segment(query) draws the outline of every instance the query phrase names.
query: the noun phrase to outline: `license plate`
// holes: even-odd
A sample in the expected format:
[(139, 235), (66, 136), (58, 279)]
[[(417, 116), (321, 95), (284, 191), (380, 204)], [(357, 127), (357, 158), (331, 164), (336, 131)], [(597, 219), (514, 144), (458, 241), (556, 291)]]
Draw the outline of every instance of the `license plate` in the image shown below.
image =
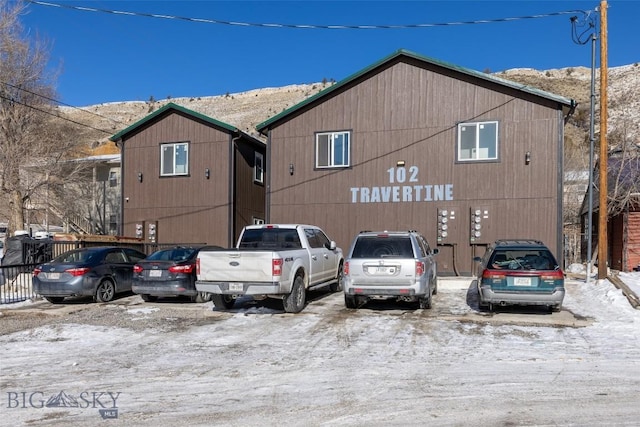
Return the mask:
[(58, 272), (51, 272), (47, 273), (47, 278), (52, 280), (56, 280), (60, 279), (60, 273)]
[(382, 266), (378, 266), (376, 267), (369, 267), (367, 271), (371, 274), (394, 274), (397, 268), (393, 267)]
[(162, 271), (160, 270), (150, 270), (149, 273), (149, 277), (161, 277), (162, 273)]
[(515, 277), (514, 280), (514, 285), (517, 286), (531, 286), (531, 278), (527, 277)]
[(243, 289), (243, 284), (241, 283), (230, 283), (229, 286), (229, 291), (237, 292), (241, 292), (245, 289)]

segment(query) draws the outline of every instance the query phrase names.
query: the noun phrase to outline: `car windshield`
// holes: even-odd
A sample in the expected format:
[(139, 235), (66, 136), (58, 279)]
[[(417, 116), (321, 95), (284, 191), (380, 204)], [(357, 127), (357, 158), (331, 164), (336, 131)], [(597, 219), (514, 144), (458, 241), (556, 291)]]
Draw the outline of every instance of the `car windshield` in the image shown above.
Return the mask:
[(197, 250), (193, 248), (174, 248), (170, 249), (166, 249), (157, 251), (153, 253), (146, 258), (147, 260), (160, 261), (184, 261), (189, 259), (194, 253)]
[(61, 263), (87, 263), (91, 261), (98, 256), (98, 253), (94, 251), (80, 250), (74, 250), (62, 254), (54, 259), (52, 262)]
[(557, 262), (549, 251), (544, 249), (536, 250), (529, 249), (523, 250), (512, 250), (506, 249), (504, 250), (496, 250), (489, 264), (489, 268), (498, 269), (521, 270), (552, 270), (558, 268)]
[(353, 251), (352, 258), (372, 258), (395, 257), (414, 258), (411, 240), (408, 236), (362, 236), (357, 239)]

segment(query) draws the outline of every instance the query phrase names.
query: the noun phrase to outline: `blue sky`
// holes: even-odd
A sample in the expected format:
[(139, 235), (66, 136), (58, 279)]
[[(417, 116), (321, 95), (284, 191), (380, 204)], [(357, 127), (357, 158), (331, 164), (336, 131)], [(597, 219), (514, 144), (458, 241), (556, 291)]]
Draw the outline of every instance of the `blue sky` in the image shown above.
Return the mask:
[[(585, 15), (579, 12), (539, 18), (477, 24), (391, 29), (337, 29), (291, 28), (227, 25), (79, 10), (70, 7), (80, 7), (254, 24), (383, 26), (390, 25), (402, 26), (511, 18), (576, 10), (591, 11), (599, 18), (600, 1), (219, 1), (42, 0), (65, 8), (30, 3), (22, 21), (27, 32), (47, 38), (51, 46), (51, 67), (60, 71), (57, 80), (58, 100), (67, 105), (84, 106), (107, 102), (222, 95), (261, 88), (343, 79), (401, 49), (480, 71), (499, 71), (512, 68), (548, 69), (591, 65), (591, 46), (572, 42), (570, 17), (576, 15), (580, 22)], [(636, 28), (640, 10), (640, 0), (607, 1), (608, 66), (613, 67), (640, 62), (640, 36)]]

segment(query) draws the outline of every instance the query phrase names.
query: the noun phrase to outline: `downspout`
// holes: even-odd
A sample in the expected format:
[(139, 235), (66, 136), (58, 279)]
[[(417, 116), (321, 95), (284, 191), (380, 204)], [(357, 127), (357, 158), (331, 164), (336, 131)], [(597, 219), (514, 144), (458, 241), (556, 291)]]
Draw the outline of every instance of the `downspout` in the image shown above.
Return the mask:
[(271, 223), (270, 211), (271, 191), (270, 179), (271, 175), (271, 130), (269, 129), (267, 136), (266, 158), (265, 163), (266, 176), (265, 209), (265, 223)]
[(563, 269), (565, 268), (565, 263), (566, 257), (564, 245), (564, 230), (563, 207), (564, 181), (564, 151), (563, 149), (564, 143), (563, 139), (564, 135), (564, 119), (562, 116), (562, 109), (558, 113), (559, 117), (558, 123), (557, 148), (558, 167), (556, 195), (557, 209), (557, 214), (556, 218), (557, 224), (555, 248), (556, 246), (556, 255)]
[(119, 148), (120, 152), (120, 178), (119, 182), (120, 188), (120, 209), (119, 215), (120, 219), (117, 228), (117, 236), (124, 236), (124, 206), (125, 201), (124, 194), (124, 183), (125, 173), (123, 173), (125, 169), (124, 140), (120, 139), (118, 141), (114, 141), (115, 145)]
[(236, 172), (235, 163), (236, 141), (240, 139), (241, 135), (239, 134), (238, 136), (231, 138), (229, 152), (230, 165), (229, 170), (229, 198), (228, 225), (229, 223), (228, 232), (228, 247), (234, 247), (235, 243), (235, 234), (236, 230), (235, 215), (235, 200), (236, 196), (235, 193), (236, 187), (235, 176)]

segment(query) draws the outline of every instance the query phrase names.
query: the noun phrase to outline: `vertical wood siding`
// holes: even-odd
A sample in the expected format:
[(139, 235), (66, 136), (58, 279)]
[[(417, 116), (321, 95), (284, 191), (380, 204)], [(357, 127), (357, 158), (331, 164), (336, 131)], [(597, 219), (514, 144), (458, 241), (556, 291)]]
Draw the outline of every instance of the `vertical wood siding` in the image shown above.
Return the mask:
[(640, 211), (630, 211), (627, 213), (626, 246), (626, 263), (624, 271), (631, 271), (640, 266)]
[[(439, 259), (440, 272), (444, 274), (472, 272), (472, 255), (480, 255), (487, 243), (498, 238), (534, 238), (542, 240), (561, 258), (558, 246), (558, 179), (561, 163), (558, 137), (563, 131), (559, 128), (557, 107), (545, 102), (532, 103), (532, 97), (510, 90), (445, 74), (404, 62), (398, 62), (332, 96), (271, 130), (270, 138), (271, 162), (270, 222), (309, 222), (319, 225), (346, 251), (356, 233), (363, 229), (416, 229), (424, 233), (432, 246), (436, 246), (437, 208), (446, 208), (456, 213), (450, 224), (450, 235)], [(351, 188), (402, 185), (390, 182), (389, 170), (396, 167), (397, 161), (404, 161), (407, 169), (415, 165), (419, 171), (415, 185), (453, 185), (453, 200), (386, 203), (353, 203)], [(499, 163), (456, 163), (457, 126), (458, 122), (496, 120), (499, 124)], [(351, 130), (351, 168), (315, 171), (314, 132)], [(482, 222), (482, 239), (470, 243), (470, 208), (482, 205), (488, 212), (488, 218)], [(525, 152), (531, 153), (531, 164), (525, 165)], [(293, 177), (288, 172), (290, 162), (296, 167)]]
[[(265, 186), (254, 182), (254, 177), (255, 155), (256, 149), (254, 145), (248, 143), (238, 142), (235, 158), (236, 180), (234, 199), (235, 199), (235, 210), (233, 230), (234, 240), (237, 240), (243, 227), (252, 224), (255, 217), (265, 220)], [(259, 151), (263, 156), (263, 162), (265, 155), (265, 149), (261, 148)]]
[[(229, 245), (229, 208), (229, 150), (231, 138), (229, 134), (201, 121), (177, 112), (170, 112), (124, 140), (123, 201), (124, 235), (135, 236), (135, 225), (144, 221), (158, 221), (158, 243), (204, 243), (225, 246)], [(160, 144), (173, 142), (189, 142), (189, 176), (160, 177)], [(254, 195), (254, 191), (244, 189), (247, 179), (239, 179), (237, 193)], [(143, 173), (143, 181), (138, 183), (137, 174)], [(204, 176), (207, 168), (211, 171), (209, 179)], [(242, 168), (242, 173), (247, 173), (246, 168)]]
[(625, 261), (625, 255), (624, 251), (626, 236), (628, 232), (627, 223), (627, 212), (614, 217), (609, 221), (608, 226), (609, 232), (608, 230), (609, 250), (609, 256), (608, 265), (613, 269), (620, 271), (620, 270), (624, 271)]

